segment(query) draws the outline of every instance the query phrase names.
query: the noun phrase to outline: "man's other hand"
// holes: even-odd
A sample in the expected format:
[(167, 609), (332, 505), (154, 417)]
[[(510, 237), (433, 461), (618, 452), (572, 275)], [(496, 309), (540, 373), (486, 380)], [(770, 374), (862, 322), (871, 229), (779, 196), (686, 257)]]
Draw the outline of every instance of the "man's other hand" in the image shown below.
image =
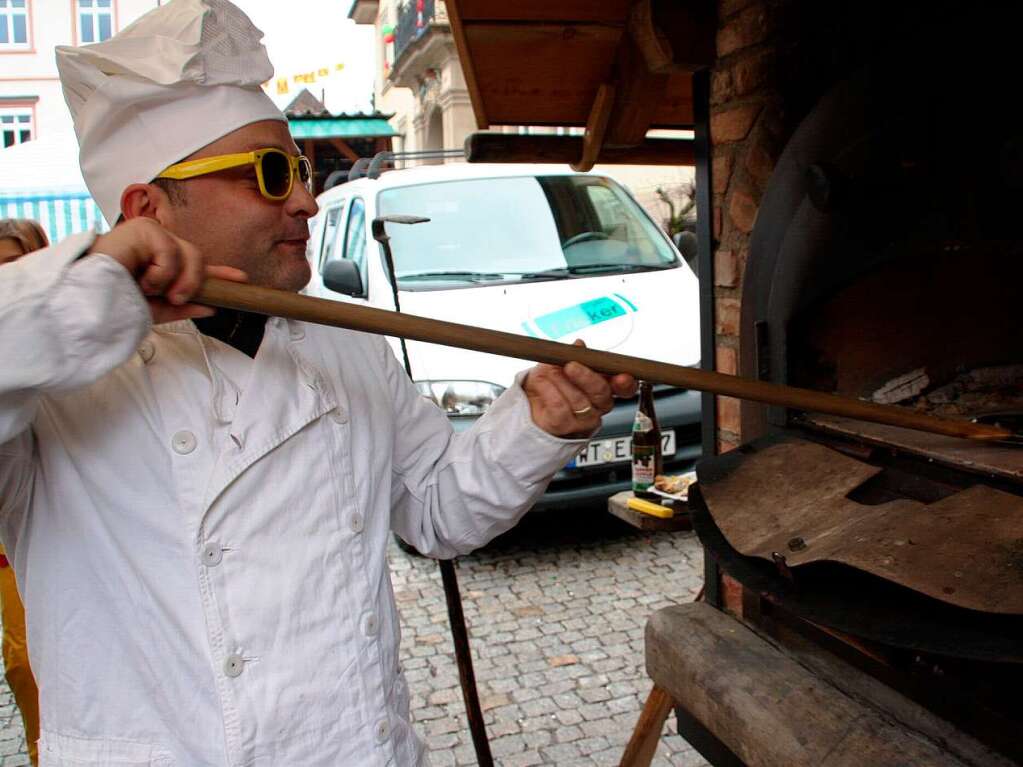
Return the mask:
[[(564, 438), (587, 437), (599, 427), (602, 416), (612, 409), (614, 397), (630, 397), (635, 395), (638, 386), (635, 378), (628, 374), (604, 376), (577, 362), (570, 362), (563, 366), (540, 364), (531, 369), (523, 383), (523, 388), (529, 402), (532, 419), (537, 426), (552, 435)], [(584, 346), (582, 340), (576, 340), (575, 345)]]
[(190, 302), (207, 276), (241, 282), (248, 280), (245, 273), (235, 268), (224, 266), (207, 266), (204, 258), (195, 246), (173, 235), (152, 218), (137, 217), (117, 225), (109, 232), (98, 237), (88, 252), (106, 255), (116, 260), (132, 274), (150, 307), (154, 325), (177, 320), (210, 316), (215, 313), (215, 309)]

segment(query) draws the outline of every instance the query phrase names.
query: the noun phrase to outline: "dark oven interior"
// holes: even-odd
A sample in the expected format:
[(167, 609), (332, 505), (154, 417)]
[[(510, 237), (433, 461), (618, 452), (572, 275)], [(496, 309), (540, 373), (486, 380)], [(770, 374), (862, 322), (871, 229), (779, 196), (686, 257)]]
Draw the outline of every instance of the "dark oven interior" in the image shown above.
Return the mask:
[[(1015, 72), (1014, 47), (993, 18), (983, 42), (952, 16), (911, 40), (878, 51), (860, 68), (827, 91), (791, 136), (761, 201), (743, 285), (740, 372), (748, 376), (907, 407), (944, 416), (990, 420), (1015, 428), (1023, 411), (1023, 325), (1018, 318), (1023, 271), (1023, 128), (1000, 73)], [(766, 626), (793, 625), (841, 648), (860, 663), (1009, 756), (1023, 760), (1018, 731), (1023, 722), (1017, 694), (1023, 679), (1023, 615), (1001, 607), (1002, 597), (1023, 595), (1023, 537), (1000, 543), (999, 567), (1016, 569), (984, 601), (991, 610), (962, 607), (868, 571), (825, 559), (792, 566), (794, 553), (817, 544), (798, 535), (753, 557), (729, 538), (721, 487), (749, 469), (752, 459), (787, 442), (816, 442), (877, 470), (843, 497), (867, 512), (885, 503), (938, 504), (979, 486), (1013, 502), (1023, 494), (1023, 448), (975, 443), (832, 417), (745, 404), (742, 413), (743, 447), (700, 463), (700, 488), (693, 495), (693, 523), (711, 558), (744, 586), (748, 616)], [(966, 517), (955, 529), (967, 541), (947, 567), (970, 569), (971, 561), (991, 566), (983, 538)], [(793, 505), (815, 502), (796, 488), (790, 494)], [(949, 555), (935, 547), (934, 560)]]

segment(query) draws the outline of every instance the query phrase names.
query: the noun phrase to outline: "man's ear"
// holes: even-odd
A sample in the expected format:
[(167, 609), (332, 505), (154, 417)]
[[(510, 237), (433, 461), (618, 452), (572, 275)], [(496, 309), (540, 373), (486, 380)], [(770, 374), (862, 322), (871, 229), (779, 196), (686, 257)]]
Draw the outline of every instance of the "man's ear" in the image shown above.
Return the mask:
[(171, 202), (166, 192), (157, 185), (136, 183), (126, 187), (122, 193), (120, 203), (122, 216), (126, 220), (141, 217), (148, 217), (156, 220), (165, 227), (169, 224)]

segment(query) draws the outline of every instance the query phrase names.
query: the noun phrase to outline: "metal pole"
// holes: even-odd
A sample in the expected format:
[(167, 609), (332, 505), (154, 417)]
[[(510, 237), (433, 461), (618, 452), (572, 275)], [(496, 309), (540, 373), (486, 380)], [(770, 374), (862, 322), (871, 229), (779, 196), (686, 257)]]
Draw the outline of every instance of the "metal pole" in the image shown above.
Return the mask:
[[(478, 763), (482, 767), (494, 767), (476, 684), (468, 634), (461, 603), (460, 592), (453, 560), (438, 560), (446, 599), (449, 621), (465, 708)], [(396, 312), (400, 312), (400, 306), (394, 262), (385, 227), (386, 222), (405, 224), (423, 223), (430, 219), (411, 216), (389, 216), (373, 219), (371, 226), (372, 236), (382, 245)], [(402, 337), (401, 346), (406, 372), (412, 378), (411, 366), (405, 341)]]

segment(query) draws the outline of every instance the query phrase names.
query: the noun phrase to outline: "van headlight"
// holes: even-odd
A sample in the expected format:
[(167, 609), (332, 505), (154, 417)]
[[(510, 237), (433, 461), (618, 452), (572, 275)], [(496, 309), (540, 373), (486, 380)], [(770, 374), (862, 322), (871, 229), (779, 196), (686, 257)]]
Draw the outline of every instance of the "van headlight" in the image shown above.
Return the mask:
[(455, 381), (441, 380), (439, 381), (418, 381), (415, 385), (420, 394), (434, 402), (450, 416), (481, 416), (504, 391), (505, 387), (482, 381)]

